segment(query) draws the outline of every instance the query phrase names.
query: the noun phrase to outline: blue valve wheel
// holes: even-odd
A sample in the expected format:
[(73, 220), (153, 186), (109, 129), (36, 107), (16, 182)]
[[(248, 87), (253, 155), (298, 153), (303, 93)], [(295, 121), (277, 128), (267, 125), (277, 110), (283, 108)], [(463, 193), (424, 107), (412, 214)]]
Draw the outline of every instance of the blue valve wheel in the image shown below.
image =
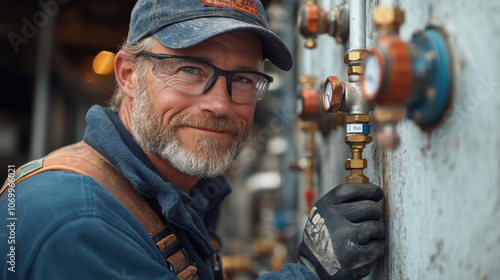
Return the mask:
[(451, 75), (450, 58), (447, 44), (443, 36), (438, 30), (428, 29), (413, 35), (411, 43), (416, 47), (417, 54), (413, 55), (412, 64), (414, 76), (414, 86), (415, 94), (412, 94), (407, 106), (408, 118), (412, 119), (421, 126), (426, 127), (431, 126), (439, 120), (444, 111), (450, 90)]

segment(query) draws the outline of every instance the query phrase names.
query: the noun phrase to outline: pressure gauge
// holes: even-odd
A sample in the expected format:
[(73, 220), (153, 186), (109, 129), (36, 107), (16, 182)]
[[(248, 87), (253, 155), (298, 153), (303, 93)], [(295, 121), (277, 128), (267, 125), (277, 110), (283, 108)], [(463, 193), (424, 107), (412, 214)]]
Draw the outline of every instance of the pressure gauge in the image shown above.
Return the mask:
[(383, 58), (377, 55), (380, 52), (373, 52), (366, 57), (364, 67), (364, 75), (362, 78), (363, 93), (363, 97), (368, 101), (372, 101), (376, 99), (380, 93), (382, 89), (383, 80), (384, 74), (384, 63)]
[(374, 101), (380, 105), (400, 105), (405, 104), (410, 93), (410, 89), (412, 78), (412, 61), (408, 47), (398, 36), (383, 36), (378, 39), (377, 44), (370, 52), (365, 61), (365, 65), (364, 74), (361, 79), (361, 85), (363, 96), (367, 101)]
[(296, 99), (295, 106), (296, 114), (299, 116), (301, 116), (304, 110), (304, 101), (302, 96), (300, 95), (298, 95)]
[(325, 110), (329, 111), (331, 104), (332, 97), (333, 93), (333, 89), (331, 84), (330, 83), (326, 83), (324, 88), (323, 91), (323, 103)]
[(341, 108), (342, 103), (343, 99), (343, 92), (342, 85), (336, 76), (329, 76), (326, 80), (323, 86), (322, 96), (324, 109), (329, 112), (334, 112), (332, 113), (338, 112)]

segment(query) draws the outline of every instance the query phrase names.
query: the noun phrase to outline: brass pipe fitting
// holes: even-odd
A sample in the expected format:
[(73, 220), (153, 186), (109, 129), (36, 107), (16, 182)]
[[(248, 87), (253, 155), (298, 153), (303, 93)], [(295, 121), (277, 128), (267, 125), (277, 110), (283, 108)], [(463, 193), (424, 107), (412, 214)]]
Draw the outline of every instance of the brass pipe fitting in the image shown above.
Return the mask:
[(381, 126), (380, 130), (376, 136), (376, 141), (378, 146), (384, 149), (393, 150), (397, 148), (400, 143), (400, 139), (396, 132), (395, 126), (396, 128), (397, 123), (401, 121), (403, 117), (403, 113), (402, 109), (398, 106), (377, 106), (373, 113), (375, 119)]
[(361, 66), (350, 66), (352, 67), (348, 67), (348, 76), (355, 75), (362, 75), (364, 71), (363, 72), (363, 67)]
[(352, 62), (354, 62), (363, 61), (366, 57), (368, 54), (368, 50), (364, 49), (357, 49), (353, 50), (349, 50), (347, 51), (345, 56), (344, 57), (344, 63), (347, 65)]
[(364, 71), (363, 70), (363, 63), (365, 59), (368, 54), (368, 50), (364, 49), (353, 49), (347, 51), (345, 56), (344, 57), (344, 62), (348, 67), (348, 76), (355, 75), (362, 75)]
[(237, 273), (241, 273), (250, 272), (252, 269), (251, 261), (249, 257), (248, 256), (240, 255), (235, 255), (231, 256), (222, 256), (222, 260), (221, 261), (224, 272), (230, 275)]
[(298, 79), (299, 83), (305, 87), (314, 87), (314, 83), (315, 84), (317, 79), (316, 76), (312, 75), (300, 75)]
[(308, 156), (313, 155), (316, 149), (315, 143), (315, 139), (314, 135), (315, 133), (318, 129), (318, 123), (316, 122), (306, 121), (308, 122), (301, 122), (300, 126), (301, 130), (305, 132), (306, 136), (305, 143), (306, 153)]
[(348, 117), (347, 115), (346, 121), (348, 124), (357, 123), (369, 123), (370, 121), (370, 116), (368, 115), (349, 115)]
[(363, 171), (367, 166), (367, 160), (362, 158), (362, 153), (365, 146), (372, 142), (372, 137), (368, 135), (369, 133), (369, 125), (370, 119), (369, 115), (349, 115), (346, 119), (348, 133), (344, 139), (345, 143), (348, 144), (351, 150), (351, 159), (347, 159), (345, 163), (345, 169), (350, 171), (350, 175), (345, 178), (345, 183), (369, 183), (369, 178), (364, 175)]
[(379, 5), (374, 8), (373, 13), (373, 17), (372, 19), (374, 24), (379, 32), (379, 35), (386, 35), (381, 33), (393, 33), (397, 34), (400, 26), (404, 23), (405, 19), (405, 15), (404, 11), (397, 7), (389, 6), (381, 6)]

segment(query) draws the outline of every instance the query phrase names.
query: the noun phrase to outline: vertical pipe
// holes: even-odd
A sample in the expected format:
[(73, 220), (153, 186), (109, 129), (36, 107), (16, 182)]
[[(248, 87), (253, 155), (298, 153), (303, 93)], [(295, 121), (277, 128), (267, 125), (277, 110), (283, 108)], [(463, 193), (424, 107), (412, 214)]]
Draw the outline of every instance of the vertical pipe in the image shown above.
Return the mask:
[[(287, 167), (283, 166), (284, 181), (283, 185), (285, 186), (283, 193), (283, 208), (288, 210), (299, 209), (297, 196), (299, 196), (299, 186), (296, 179), (296, 175)], [(279, 34), (285, 41), (294, 56), (294, 60), (297, 60), (296, 51), (298, 42), (295, 39), (295, 27), (292, 17), (284, 17), (284, 23), (285, 29)], [(290, 71), (282, 74), (284, 78), (283, 91), (284, 96), (291, 96), (286, 93), (297, 92), (297, 84), (295, 78), (297, 76), (296, 67)], [(293, 139), (294, 135), (293, 126), (293, 117), (288, 117), (283, 124), (285, 128), (282, 135), (287, 139)], [(290, 15), (294, 14), (300, 4), (300, 0), (285, 0), (281, 5), (288, 13)], [(293, 116), (294, 114), (295, 102), (295, 98), (284, 98), (284, 110), (285, 116)], [(283, 156), (283, 162), (291, 162), (296, 157), (295, 153), (295, 149), (287, 149), (287, 152)], [(299, 242), (293, 242), (294, 244)]]
[(399, 5), (399, 1), (397, 0), (380, 0), (379, 3), (380, 6), (387, 6), (398, 7)]
[(53, 20), (50, 16), (47, 23), (47, 25), (40, 28), (40, 32), (38, 36), (37, 48), (35, 80), (33, 104), (32, 121), (30, 145), (30, 159), (35, 159), (44, 156), (47, 152), (47, 143), (49, 111), (49, 105), (50, 97), (49, 93), (50, 83), (50, 61), (52, 45), (53, 24)]
[(366, 0), (349, 0), (349, 15), (350, 19), (349, 26), (350, 49), (365, 49), (366, 47)]

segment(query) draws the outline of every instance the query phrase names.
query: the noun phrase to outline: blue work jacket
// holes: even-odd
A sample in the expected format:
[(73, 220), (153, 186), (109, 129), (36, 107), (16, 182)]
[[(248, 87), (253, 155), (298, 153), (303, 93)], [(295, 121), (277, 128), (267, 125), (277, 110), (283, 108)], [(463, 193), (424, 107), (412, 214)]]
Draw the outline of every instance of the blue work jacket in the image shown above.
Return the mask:
[[(0, 219), (6, 225), (0, 226), (0, 279), (25, 279), (34, 280), (81, 279), (133, 280), (177, 279), (170, 271), (149, 235), (131, 213), (127, 210), (102, 186), (88, 176), (65, 171), (45, 171), (22, 181), (14, 187), (10, 199), (6, 194), (0, 201)], [(212, 257), (213, 248), (209, 238), (209, 231), (215, 231), (222, 201), (230, 192), (230, 188), (223, 176), (200, 180), (190, 194), (186, 193), (163, 179), (115, 114), (111, 110), (95, 105), (88, 111), (86, 119), (88, 124), (83, 140), (107, 158), (131, 183), (142, 195), (157, 201), (166, 219), (175, 229), (177, 238), (196, 264), (200, 279), (213, 279)], [(261, 275), (261, 279), (317, 279), (304, 265), (287, 264), (278, 272)]]

